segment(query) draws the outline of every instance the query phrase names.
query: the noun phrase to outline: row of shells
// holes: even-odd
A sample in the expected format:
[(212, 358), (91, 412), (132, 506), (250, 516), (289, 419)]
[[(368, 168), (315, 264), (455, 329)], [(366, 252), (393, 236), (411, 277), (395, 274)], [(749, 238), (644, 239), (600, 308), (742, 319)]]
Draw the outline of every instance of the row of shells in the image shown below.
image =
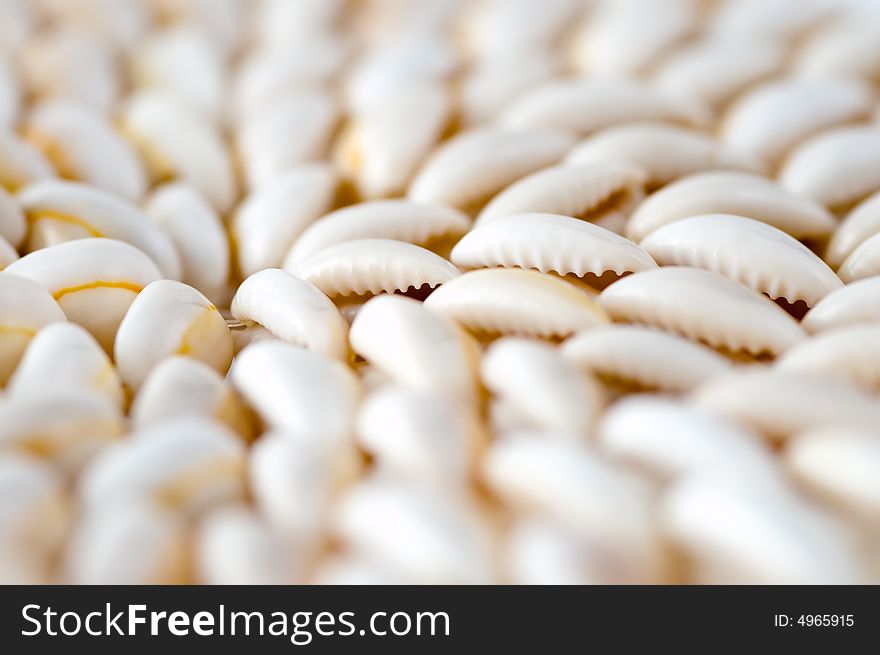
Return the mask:
[(0, 0), (0, 581), (31, 583), (852, 583), (880, 581), (880, 9), (866, 1), (799, 0)]

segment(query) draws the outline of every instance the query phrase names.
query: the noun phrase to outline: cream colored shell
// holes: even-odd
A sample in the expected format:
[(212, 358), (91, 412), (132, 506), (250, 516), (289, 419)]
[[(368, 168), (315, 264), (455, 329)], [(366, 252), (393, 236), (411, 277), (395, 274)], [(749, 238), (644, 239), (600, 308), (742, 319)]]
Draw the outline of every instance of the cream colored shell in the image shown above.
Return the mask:
[(20, 258), (16, 249), (4, 238), (0, 235), (0, 271), (2, 271), (7, 265)]
[(12, 247), (17, 247), (25, 237), (27, 229), (27, 224), (22, 211), (13, 196), (3, 189), (2, 184), (0, 184), (0, 237)]
[(831, 266), (838, 267), (864, 242), (872, 236), (880, 232), (880, 193), (875, 193), (870, 196), (860, 203), (846, 215), (834, 231), (824, 256)]
[(849, 283), (874, 276), (880, 274), (880, 235), (875, 234), (864, 241), (851, 253), (841, 265), (838, 271), (841, 279)]
[(810, 333), (818, 333), (834, 328), (862, 324), (880, 324), (880, 277), (871, 277), (855, 281), (828, 295), (807, 313), (802, 320), (803, 327)]
[(815, 372), (844, 379), (872, 391), (880, 390), (880, 325), (856, 325), (833, 329), (814, 336), (788, 351), (778, 360), (777, 365), (780, 370)]
[(38, 150), (13, 133), (0, 129), (0, 187), (13, 192), (31, 183), (55, 177), (54, 168)]

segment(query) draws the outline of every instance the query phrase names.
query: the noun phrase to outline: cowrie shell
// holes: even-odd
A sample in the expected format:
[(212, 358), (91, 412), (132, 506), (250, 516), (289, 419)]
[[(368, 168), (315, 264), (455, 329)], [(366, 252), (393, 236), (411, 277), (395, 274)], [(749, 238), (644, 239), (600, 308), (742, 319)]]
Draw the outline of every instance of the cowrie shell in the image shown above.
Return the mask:
[(580, 330), (594, 327), (607, 322), (606, 313), (588, 295), (572, 285), (552, 276), (536, 272), (513, 269), (482, 269), (468, 272), (446, 283), (429, 296), (423, 305), (432, 311), (457, 321), (470, 330), (482, 332), (544, 337), (565, 337)]
[[(25, 237), (27, 226), (23, 213), (14, 198), (10, 195), (0, 186), (0, 236), (13, 252)], [(5, 255), (5, 259), (9, 259), (8, 250)], [(6, 261), (5, 266), (10, 261)]]
[(612, 163), (557, 166), (538, 171), (510, 185), (491, 200), (477, 217), (476, 225), (482, 225), (507, 215), (534, 212), (566, 215), (597, 223), (611, 229), (626, 219), (631, 211), (643, 198), (644, 175), (633, 167)]
[(756, 175), (738, 172), (711, 172), (698, 174), (681, 179), (652, 194), (635, 210), (627, 224), (625, 232), (632, 239), (640, 241), (653, 231), (676, 220), (701, 214), (720, 213), (739, 215), (762, 221), (785, 232), (798, 239), (819, 238), (831, 233), (837, 225), (834, 217), (818, 203), (788, 191), (772, 181)]
[(544, 273), (552, 271), (561, 275), (572, 274), (579, 276), (590, 274), (600, 276), (607, 271), (613, 271), (616, 275), (656, 267), (654, 260), (634, 243), (602, 227), (572, 217), (549, 214), (529, 213), (505, 216), (477, 226), (463, 237), (452, 250), (451, 259), (458, 266), (463, 268), (498, 267), (535, 269)]
[(829, 330), (816, 335), (793, 348), (778, 360), (777, 367), (781, 370), (815, 372), (839, 377), (872, 391), (880, 390), (880, 325), (857, 325)]
[(425, 205), (403, 200), (378, 200), (354, 204), (333, 211), (308, 226), (295, 240), (284, 261), (284, 268), (293, 268), (324, 248), (346, 241), (369, 238), (392, 239), (427, 246), (435, 240), (458, 237), (468, 229), (470, 221), (466, 215), (456, 209), (439, 205)]
[(436, 394), (450, 398), (470, 407), (477, 399), (476, 375), (479, 354), (470, 337), (461, 331), (455, 323), (429, 310), (416, 300), (392, 295), (381, 295), (368, 300), (359, 311), (352, 324), (349, 338), (353, 350), (399, 385), (426, 394)]
[(287, 270), (313, 284), (328, 296), (403, 291), (412, 288), (417, 289), (426, 285), (433, 288), (443, 284), (459, 275), (459, 271), (453, 264), (432, 252), (409, 243), (387, 239), (359, 239), (330, 245)]
[(871, 277), (852, 282), (825, 297), (803, 317), (802, 325), (809, 333), (818, 333), (834, 328), (862, 324), (880, 323), (880, 277)]
[(18, 252), (16, 250), (6, 239), (0, 236), (0, 272), (11, 263), (19, 258)]
[[(13, 192), (31, 183), (55, 177), (55, 171), (47, 159), (35, 148), (13, 133), (0, 129), (0, 187)], [(13, 233), (8, 234), (9, 240), (16, 246), (24, 236), (24, 228), (22, 227), (19, 234)]]
[(732, 278), (757, 291), (766, 293), (772, 298), (784, 298), (792, 303), (802, 299), (811, 307), (827, 294), (841, 288), (843, 284), (834, 272), (816, 255), (804, 245), (782, 231), (765, 223), (745, 217), (725, 214), (710, 214), (684, 218), (655, 230), (641, 241), (640, 246), (661, 265), (688, 266), (707, 269)]
[(347, 332), (349, 327), (335, 305), (314, 285), (280, 269), (266, 269), (250, 276), (241, 284), (232, 301), (231, 312), (235, 318), (260, 324), (282, 340), (342, 360), (348, 356)]
[(107, 352), (111, 352), (117, 328), (134, 297), (148, 284), (160, 278), (161, 274), (151, 259), (141, 251), (125, 242), (109, 239), (88, 238), (70, 241), (35, 251), (10, 264), (4, 272), (28, 278), (49, 291), (69, 319), (85, 327), (98, 341)]
[(841, 265), (838, 272), (841, 279), (848, 283), (880, 274), (880, 235), (875, 234), (864, 241), (851, 253)]
[(504, 187), (527, 175), (559, 161), (572, 144), (572, 138), (562, 133), (543, 130), (517, 130), (494, 127), (481, 127), (460, 133), (441, 145), (427, 160), (410, 185), (407, 198), (418, 203), (447, 205), (464, 210), (477, 209)]
[(825, 253), (825, 258), (832, 267), (840, 267), (847, 258), (865, 241), (872, 236), (880, 232), (880, 193), (875, 193), (867, 198), (846, 215), (834, 231)]
[(806, 337), (797, 322), (770, 300), (735, 281), (710, 271), (681, 267), (662, 267), (637, 273), (614, 282), (599, 295), (598, 301), (614, 320), (636, 322), (663, 329), (734, 352), (742, 350), (754, 354), (767, 352), (774, 355), (784, 351)]
[(570, 165), (617, 163), (629, 165), (645, 174), (645, 183), (648, 188), (657, 188), (685, 175), (715, 169), (738, 169), (757, 172), (762, 168), (760, 162), (698, 131), (671, 125), (644, 123), (637, 123), (607, 128), (594, 134), (572, 148), (566, 158), (566, 163)]
[(877, 39), (879, 33), (875, 21), (868, 15), (868, 20), (859, 20), (858, 13), (833, 22), (812, 37), (799, 49), (793, 65), (794, 71), (799, 75), (810, 78), (828, 79), (843, 78), (875, 81), (880, 73), (877, 61), (880, 51)]
[(180, 259), (171, 240), (133, 205), (104, 191), (79, 183), (52, 180), (37, 183), (24, 188), (17, 194), (17, 198), (30, 224), (30, 234), (26, 246), (32, 251), (75, 239), (92, 237), (116, 239), (130, 243), (150, 257), (167, 277), (177, 279), (181, 274)]
[(236, 211), (230, 227), (237, 245), (239, 268), (246, 277), (264, 269), (280, 267), (284, 261), (285, 253), (311, 223), (328, 211), (332, 205), (338, 182), (337, 175), (331, 167), (323, 164), (312, 164), (294, 168), (249, 194)]
[(0, 272), (0, 384), (4, 384), (16, 368), (30, 340), (44, 326), (54, 322), (66, 321), (65, 314), (50, 293), (34, 281), (6, 272)]
[(135, 390), (139, 388), (151, 369), (164, 358), (175, 354), (189, 356), (204, 362), (224, 375), (232, 360), (233, 342), (225, 321), (215, 306), (197, 290), (182, 283), (171, 280), (158, 280), (146, 286), (134, 299), (118, 327), (114, 344), (114, 357), (121, 377), (125, 383)]
[(713, 378), (728, 373), (733, 367), (727, 359), (710, 349), (672, 334), (633, 325), (614, 325), (591, 329), (574, 335), (565, 341), (560, 348), (561, 355), (583, 369), (607, 378), (635, 383), (641, 386), (675, 392), (688, 391)]

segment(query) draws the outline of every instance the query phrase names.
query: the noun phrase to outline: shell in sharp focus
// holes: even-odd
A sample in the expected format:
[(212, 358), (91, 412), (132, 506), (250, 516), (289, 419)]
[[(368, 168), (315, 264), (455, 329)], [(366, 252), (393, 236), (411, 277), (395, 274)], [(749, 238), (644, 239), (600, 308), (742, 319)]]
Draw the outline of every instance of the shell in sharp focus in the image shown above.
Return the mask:
[(88, 332), (74, 323), (58, 322), (43, 327), (31, 340), (9, 382), (7, 388), (9, 395), (32, 394), (36, 395), (47, 392), (62, 392), (70, 390), (89, 390), (104, 396), (120, 409), (124, 408), (125, 396), (119, 375), (108, 355)]
[(805, 139), (819, 132), (835, 126), (869, 118), (875, 95), (869, 85), (853, 80), (811, 80), (783, 79), (761, 85), (741, 96), (722, 119), (721, 140), (741, 152), (749, 154), (773, 167), (777, 166), (788, 152)]
[(447, 205), (461, 209), (478, 208), (499, 191), (522, 177), (558, 162), (573, 143), (572, 138), (562, 133), (544, 130), (521, 130), (492, 127), (480, 127), (458, 134), (435, 150), (416, 175), (408, 191), (408, 198), (414, 202)]
[(501, 124), (513, 128), (533, 128), (562, 130), (580, 136), (585, 136), (599, 129), (633, 121), (658, 121), (689, 125), (702, 125), (708, 121), (706, 108), (696, 101), (666, 94), (645, 83), (627, 79), (582, 78), (571, 80), (554, 80), (527, 91), (512, 103), (500, 118)]
[(625, 231), (630, 238), (640, 241), (653, 231), (665, 225), (686, 217), (711, 213), (726, 213), (744, 216), (767, 223), (799, 239), (824, 237), (832, 232), (836, 224), (834, 217), (818, 203), (790, 192), (768, 179), (752, 174), (736, 172), (712, 172), (693, 175), (673, 183), (649, 196), (632, 214)]
[(24, 214), (16, 201), (0, 184), (0, 238), (2, 238), (12, 247), (17, 247), (25, 237), (27, 229), (27, 223), (24, 217)]
[(502, 402), (515, 406), (518, 413), (526, 418), (532, 428), (582, 438), (588, 434), (600, 411), (603, 401), (602, 391), (592, 378), (587, 376), (565, 358), (553, 347), (546, 343), (515, 337), (504, 337), (494, 342), (485, 353), (481, 365), (481, 374), (485, 387)]
[(818, 333), (829, 329), (860, 324), (880, 324), (880, 275), (852, 282), (825, 297), (803, 317), (802, 325), (809, 333)]
[(294, 168), (267, 183), (249, 195), (237, 209), (232, 222), (231, 231), (237, 243), (239, 268), (246, 277), (260, 270), (281, 266), (286, 252), (311, 223), (331, 208), (338, 182), (336, 173), (329, 166), (322, 164), (312, 164)]
[(598, 164), (555, 166), (538, 171), (510, 185), (491, 200), (477, 217), (476, 225), (481, 225), (511, 214), (534, 212), (560, 214), (598, 223), (613, 229), (615, 224), (623, 222), (632, 210), (643, 199), (644, 174), (630, 166), (613, 163), (598, 163)]
[(880, 390), (880, 325), (857, 325), (830, 330), (814, 336), (788, 351), (778, 360), (776, 365), (780, 370), (814, 372), (844, 379), (872, 391)]
[(445, 283), (459, 275), (459, 271), (453, 264), (432, 252), (410, 243), (387, 239), (358, 239), (328, 246), (288, 270), (294, 274), (312, 283), (328, 296), (403, 291), (412, 288), (417, 289), (425, 285), (433, 288)]
[(645, 173), (645, 184), (650, 188), (657, 188), (683, 176), (714, 169), (729, 169), (760, 172), (762, 165), (758, 160), (696, 130), (671, 125), (644, 123), (636, 123), (608, 128), (598, 132), (572, 148), (566, 158), (566, 163), (571, 165), (596, 164), (615, 162), (632, 166)]
[(380, 238), (404, 241), (424, 246), (434, 239), (456, 238), (465, 232), (470, 224), (469, 218), (458, 210), (440, 205), (426, 205), (403, 200), (379, 200), (358, 203), (332, 211), (308, 226), (295, 240), (284, 261), (284, 266), (290, 269), (324, 248), (345, 241), (367, 238)]
[(49, 291), (69, 319), (81, 325), (91, 332), (108, 353), (112, 352), (113, 342), (118, 325), (135, 296), (149, 283), (162, 278), (159, 270), (150, 258), (138, 249), (122, 241), (89, 238), (71, 241), (35, 251), (10, 264), (4, 272), (28, 278)]
[(343, 360), (349, 355), (347, 341), (348, 325), (334, 304), (313, 284), (280, 269), (266, 269), (250, 276), (242, 282), (232, 301), (231, 312), (235, 318), (260, 324), (282, 340)]
[(847, 207), (863, 199), (880, 188), (880, 131), (874, 127), (843, 127), (824, 132), (804, 142), (794, 150), (781, 169), (779, 176), (780, 183), (788, 190), (814, 200), (833, 210)]
[(367, 301), (354, 319), (349, 336), (352, 349), (376, 368), (389, 376), (396, 384), (428, 394), (437, 394), (459, 401), (466, 407), (474, 405), (478, 399), (476, 376), (479, 354), (476, 345), (453, 321), (430, 311), (413, 299), (389, 295), (380, 295)]
[(164, 508), (192, 516), (213, 506), (243, 498), (244, 490), (245, 451), (242, 443), (235, 434), (218, 422), (202, 417), (186, 416), (144, 427), (100, 453), (81, 474), (77, 490), (80, 503), (86, 509), (112, 508), (112, 503), (124, 499), (152, 501)]
[(612, 271), (618, 275), (656, 267), (654, 260), (638, 246), (627, 239), (601, 227), (575, 218), (550, 214), (529, 213), (508, 215), (478, 226), (466, 234), (454, 247), (451, 254), (452, 262), (461, 268), (506, 267), (533, 268), (545, 273), (553, 271), (561, 275), (572, 274), (583, 276), (589, 273), (600, 276), (607, 271)]
[(104, 191), (76, 182), (50, 180), (33, 184), (23, 189), (16, 196), (30, 224), (30, 233), (26, 245), (30, 251), (78, 238), (99, 237), (109, 238), (127, 242), (141, 250), (153, 260), (166, 277), (176, 279), (180, 277), (181, 269), (180, 258), (170, 238), (142, 214), (137, 207)]
[(848, 283), (867, 278), (880, 274), (880, 234), (875, 234), (864, 241), (844, 260), (838, 271), (840, 278)]
[(880, 420), (880, 403), (871, 395), (843, 380), (814, 373), (766, 369), (745, 371), (712, 380), (695, 391), (691, 398), (695, 405), (728, 418), (776, 439), (781, 439), (811, 428), (825, 425), (860, 426), (875, 428)]
[(145, 287), (134, 300), (120, 323), (114, 342), (114, 358), (123, 381), (136, 391), (153, 367), (167, 356), (178, 354), (192, 357), (208, 364), (220, 373), (225, 374), (232, 360), (233, 342), (225, 320), (215, 306), (197, 290), (180, 282), (169, 280), (156, 280)]
[(839, 267), (850, 256), (857, 247), (870, 237), (880, 232), (880, 193), (875, 193), (870, 196), (853, 208), (843, 219), (834, 231), (825, 253), (825, 258), (832, 267)]
[(661, 265), (690, 266), (707, 269), (732, 278), (775, 299), (781, 297), (792, 303), (802, 299), (811, 307), (826, 295), (841, 288), (843, 284), (834, 272), (807, 247), (784, 232), (763, 222), (740, 216), (724, 214), (710, 214), (684, 218), (655, 230), (641, 241), (641, 247)]
[(546, 274), (514, 269), (481, 269), (465, 273), (446, 284), (430, 295), (424, 304), (428, 309), (455, 320), (470, 330), (482, 332), (544, 337), (565, 337), (575, 332), (605, 323), (608, 319), (603, 309), (586, 294), (571, 284)]
[(564, 357), (584, 369), (604, 377), (634, 383), (640, 386), (674, 392), (683, 392), (691, 390), (711, 379), (731, 372), (732, 365), (726, 358), (710, 349), (675, 335), (635, 325), (613, 325), (587, 330), (571, 337), (562, 344), (561, 352)]
[(806, 336), (795, 320), (768, 298), (735, 281), (713, 272), (699, 269), (679, 267), (662, 267), (633, 274), (614, 282), (599, 295), (599, 302), (615, 320), (641, 323), (660, 328), (734, 352), (743, 350), (753, 354), (767, 353), (778, 354), (803, 340)]
[[(0, 187), (13, 192), (31, 183), (56, 177), (54, 169), (47, 159), (35, 148), (15, 134), (4, 130), (0, 130)], [(19, 237), (10, 234), (10, 239), (15, 245), (24, 235), (24, 229)]]
[(278, 341), (263, 341), (249, 345), (235, 357), (229, 376), (234, 387), (256, 411), (268, 426), (305, 438), (323, 440), (333, 447), (349, 442), (354, 412), (360, 395), (360, 384), (353, 372), (345, 365), (326, 356)]

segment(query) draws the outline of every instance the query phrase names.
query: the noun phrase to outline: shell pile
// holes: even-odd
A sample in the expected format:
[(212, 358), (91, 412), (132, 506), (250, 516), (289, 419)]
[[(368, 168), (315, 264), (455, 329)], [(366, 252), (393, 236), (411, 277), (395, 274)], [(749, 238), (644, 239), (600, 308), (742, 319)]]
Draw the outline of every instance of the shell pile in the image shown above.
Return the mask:
[(806, 0), (0, 0), (0, 581), (7, 583), (877, 583), (880, 579), (880, 8), (875, 2)]

